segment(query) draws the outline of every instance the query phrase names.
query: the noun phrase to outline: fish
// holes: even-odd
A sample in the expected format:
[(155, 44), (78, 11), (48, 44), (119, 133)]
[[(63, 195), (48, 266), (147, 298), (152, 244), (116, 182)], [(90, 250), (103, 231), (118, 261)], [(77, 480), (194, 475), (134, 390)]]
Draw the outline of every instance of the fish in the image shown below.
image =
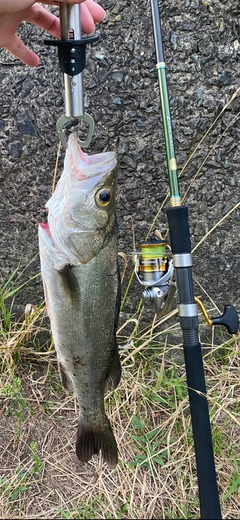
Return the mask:
[(117, 244), (117, 228), (115, 199), (117, 184), (117, 160), (115, 152), (106, 152), (90, 155), (82, 151), (76, 134), (72, 133), (69, 138), (64, 163), (63, 171), (54, 192), (46, 204), (48, 214), (47, 221), (40, 224), (38, 232), (41, 272), (47, 311), (50, 319), (51, 330), (56, 352), (61, 383), (66, 391), (73, 391), (77, 397), (79, 412), (76, 445), (76, 453), (79, 460), (87, 463), (94, 454), (101, 452), (103, 460), (113, 469), (118, 463), (118, 448), (110, 422), (105, 412), (104, 397), (106, 391), (117, 388), (121, 378), (121, 365), (116, 336), (120, 307), (121, 294)]

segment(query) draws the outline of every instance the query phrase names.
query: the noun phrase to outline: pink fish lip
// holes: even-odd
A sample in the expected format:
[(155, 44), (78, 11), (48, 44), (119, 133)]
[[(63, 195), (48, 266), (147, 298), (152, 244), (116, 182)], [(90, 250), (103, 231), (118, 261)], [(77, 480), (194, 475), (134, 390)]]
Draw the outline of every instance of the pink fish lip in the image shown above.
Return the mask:
[(47, 233), (48, 237), (51, 237), (51, 235), (49, 227), (48, 222), (43, 222), (39, 224), (39, 227)]
[(42, 222), (41, 224), (40, 222), (40, 227), (43, 229), (47, 231), (48, 229), (49, 231), (49, 226), (47, 222)]

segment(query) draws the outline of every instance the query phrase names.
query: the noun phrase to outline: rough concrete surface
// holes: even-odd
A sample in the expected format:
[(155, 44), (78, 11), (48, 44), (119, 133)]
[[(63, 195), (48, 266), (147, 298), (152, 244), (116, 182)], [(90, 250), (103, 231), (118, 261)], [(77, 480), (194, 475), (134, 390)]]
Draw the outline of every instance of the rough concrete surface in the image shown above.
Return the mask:
[[(129, 255), (133, 248), (132, 227), (135, 231), (135, 241), (144, 240), (150, 225), (168, 191), (167, 176), (157, 80), (155, 69), (155, 54), (149, 1), (101, 0), (107, 14), (105, 21), (96, 28), (101, 41), (87, 48), (87, 64), (84, 72), (85, 110), (95, 118), (96, 128), (88, 153), (116, 149), (119, 159), (119, 184), (117, 202), (119, 229), (119, 250)], [(39, 54), (42, 63), (35, 69), (30, 69), (4, 50), (0, 50), (0, 137), (1, 141), (0, 168), (0, 284), (3, 285), (17, 266), (25, 267), (38, 252), (37, 225), (47, 216), (43, 206), (50, 196), (58, 142), (55, 127), (56, 121), (64, 112), (63, 83), (55, 48), (44, 46), (45, 32), (25, 22), (19, 29), (24, 41)], [(186, 161), (217, 116), (239, 87), (239, 64), (240, 46), (239, 25), (240, 3), (234, 0), (163, 0), (161, 4), (162, 26), (177, 159), (180, 173)], [(239, 94), (230, 104), (195, 154), (180, 180), (181, 196), (189, 189), (186, 199), (189, 209), (192, 247), (196, 246), (203, 236), (240, 201), (239, 151)], [(240, 215), (238, 207), (194, 252), (194, 276), (222, 310), (225, 303), (234, 303), (240, 312), (240, 292), (239, 283), (240, 253), (239, 230)], [(37, 305), (44, 299), (40, 277), (25, 286), (15, 301), (15, 313), (21, 315), (27, 302)], [(134, 311), (142, 290), (134, 280), (124, 309), (130, 313)], [(37, 256), (23, 274), (18, 284), (40, 271), (39, 260)], [(153, 227), (164, 233), (168, 227), (164, 208)], [(206, 161), (206, 156), (223, 131), (223, 136)], [(62, 149), (57, 175), (61, 175), (64, 154)], [(130, 259), (126, 281), (133, 267)], [(197, 284), (196, 292), (207, 299)], [(198, 174), (194, 177), (204, 160), (204, 164)]]

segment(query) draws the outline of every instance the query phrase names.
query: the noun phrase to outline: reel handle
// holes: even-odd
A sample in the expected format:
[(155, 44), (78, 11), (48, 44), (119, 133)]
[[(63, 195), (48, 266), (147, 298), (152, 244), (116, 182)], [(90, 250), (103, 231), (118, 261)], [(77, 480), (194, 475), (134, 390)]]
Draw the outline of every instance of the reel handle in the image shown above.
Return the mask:
[(238, 315), (234, 306), (230, 305), (226, 305), (224, 309), (224, 311), (222, 315), (214, 318), (212, 318), (212, 325), (224, 325), (229, 333), (230, 334), (237, 334), (239, 327), (239, 320)]

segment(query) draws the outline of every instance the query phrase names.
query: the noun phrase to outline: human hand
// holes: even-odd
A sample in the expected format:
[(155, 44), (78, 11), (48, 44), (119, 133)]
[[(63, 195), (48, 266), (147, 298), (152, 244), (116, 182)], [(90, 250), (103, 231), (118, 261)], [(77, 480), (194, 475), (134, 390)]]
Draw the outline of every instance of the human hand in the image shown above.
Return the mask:
[[(39, 57), (23, 43), (23, 42), (16, 34), (17, 29), (22, 21), (31, 22), (50, 33), (55, 37), (60, 38), (60, 23), (59, 18), (52, 14), (39, 3), (32, 0), (0, 0), (0, 47), (4, 47), (15, 56), (28, 65), (33, 67), (39, 64)], [(65, 1), (70, 4), (82, 3), (81, 10), (81, 22), (83, 32), (88, 33), (94, 32), (95, 24), (99, 22), (104, 18), (105, 12), (103, 8), (93, 0), (59, 0), (59, 2), (52, 0), (46, 0), (40, 3), (51, 5), (56, 5), (60, 2)]]

